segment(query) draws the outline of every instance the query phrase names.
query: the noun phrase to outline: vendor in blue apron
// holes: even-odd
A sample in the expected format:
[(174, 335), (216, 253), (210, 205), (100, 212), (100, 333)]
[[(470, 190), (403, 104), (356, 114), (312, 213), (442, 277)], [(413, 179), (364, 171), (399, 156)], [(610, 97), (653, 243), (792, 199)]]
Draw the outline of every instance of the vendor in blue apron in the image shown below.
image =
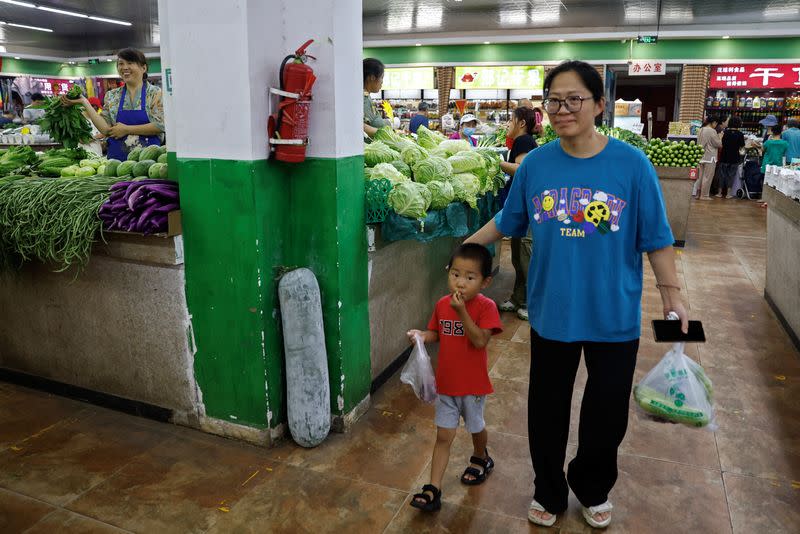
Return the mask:
[(107, 92), (101, 113), (96, 112), (85, 96), (71, 101), (62, 95), (63, 105), (82, 105), (86, 115), (103, 135), (108, 137), (108, 159), (127, 160), (128, 153), (135, 148), (151, 145), (160, 145), (164, 129), (164, 118), (162, 92), (160, 88), (147, 82), (147, 60), (141, 51), (128, 48), (119, 52), (117, 56), (117, 71), (124, 83), (123, 86)]

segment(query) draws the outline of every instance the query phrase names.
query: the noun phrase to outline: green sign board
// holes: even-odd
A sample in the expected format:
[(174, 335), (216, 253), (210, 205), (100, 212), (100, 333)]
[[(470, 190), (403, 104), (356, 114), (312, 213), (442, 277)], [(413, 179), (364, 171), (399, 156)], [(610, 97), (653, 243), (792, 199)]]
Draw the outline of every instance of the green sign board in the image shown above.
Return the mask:
[(539, 91), (543, 90), (544, 72), (544, 66), (481, 66), (476, 67), (455, 67), (455, 89), (529, 89), (533, 91)]
[(643, 36), (638, 36), (637, 43), (642, 44), (653, 44), (657, 43), (658, 39), (658, 37), (653, 35), (645, 35)]
[(389, 68), (385, 69), (382, 90), (409, 90), (434, 89), (434, 67), (410, 67), (408, 68)]
[(100, 62), (101, 61), (97, 58), (92, 58), (88, 60), (88, 64), (92, 65), (95, 64), (99, 64)]

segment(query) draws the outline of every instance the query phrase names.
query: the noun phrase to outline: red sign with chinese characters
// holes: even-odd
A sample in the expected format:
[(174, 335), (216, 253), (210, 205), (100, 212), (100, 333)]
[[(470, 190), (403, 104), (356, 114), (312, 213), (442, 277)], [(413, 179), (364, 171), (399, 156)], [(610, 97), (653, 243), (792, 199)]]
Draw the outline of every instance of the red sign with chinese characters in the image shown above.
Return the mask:
[(629, 62), (629, 76), (641, 76), (664, 75), (666, 74), (666, 62), (655, 60), (633, 60)]
[(710, 89), (730, 89), (734, 90), (745, 89), (800, 89), (800, 64), (776, 64), (770, 65), (748, 64), (746, 65), (732, 65), (716, 66), (712, 68), (709, 85)]

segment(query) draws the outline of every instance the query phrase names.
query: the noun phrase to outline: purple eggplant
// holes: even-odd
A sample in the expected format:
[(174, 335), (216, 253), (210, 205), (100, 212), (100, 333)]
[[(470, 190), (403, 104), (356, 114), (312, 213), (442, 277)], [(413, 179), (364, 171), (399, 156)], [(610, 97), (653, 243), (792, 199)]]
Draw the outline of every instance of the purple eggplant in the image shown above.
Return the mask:
[(172, 211), (177, 210), (180, 206), (176, 203), (171, 203), (173, 204), (169, 204), (158, 206), (155, 210), (156, 212), (161, 213), (168, 213)]
[(152, 216), (155, 211), (156, 207), (155, 206), (151, 206), (142, 212), (138, 219), (138, 225), (140, 225), (144, 223), (150, 216)]

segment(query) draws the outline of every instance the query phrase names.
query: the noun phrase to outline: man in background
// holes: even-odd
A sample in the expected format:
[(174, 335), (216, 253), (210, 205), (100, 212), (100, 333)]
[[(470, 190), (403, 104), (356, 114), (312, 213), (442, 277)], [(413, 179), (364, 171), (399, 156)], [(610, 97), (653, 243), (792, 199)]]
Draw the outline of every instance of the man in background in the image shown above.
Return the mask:
[(800, 121), (794, 118), (787, 121), (787, 129), (782, 134), (781, 138), (786, 141), (789, 145), (786, 152), (786, 163), (790, 164), (793, 159), (800, 159), (800, 129), (797, 127), (800, 126)]
[(409, 128), (410, 133), (416, 133), (420, 125), (424, 126), (429, 129), (428, 109), (430, 108), (426, 102), (422, 101), (418, 107), (418, 112), (411, 118)]

